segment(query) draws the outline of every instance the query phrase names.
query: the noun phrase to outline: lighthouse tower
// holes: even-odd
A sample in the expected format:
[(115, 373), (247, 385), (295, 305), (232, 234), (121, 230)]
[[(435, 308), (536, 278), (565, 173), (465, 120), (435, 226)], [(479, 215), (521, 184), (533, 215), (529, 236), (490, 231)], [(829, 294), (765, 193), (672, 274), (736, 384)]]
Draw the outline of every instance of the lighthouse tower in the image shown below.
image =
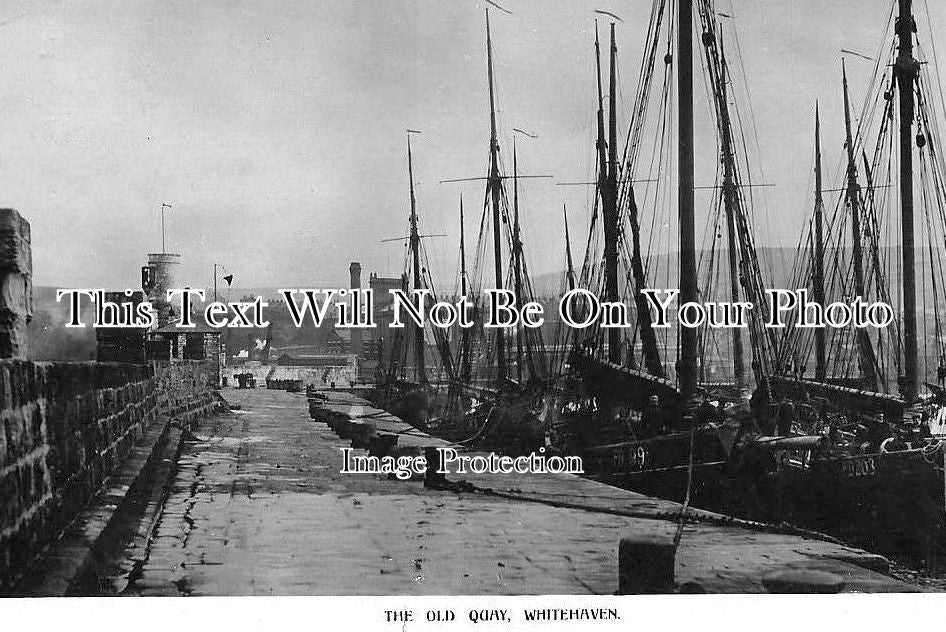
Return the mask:
[(149, 253), (148, 258), (148, 265), (142, 268), (142, 288), (155, 309), (157, 316), (157, 329), (180, 317), (174, 311), (171, 305), (167, 300), (167, 290), (176, 288), (178, 274), (181, 264), (181, 255), (174, 253)]

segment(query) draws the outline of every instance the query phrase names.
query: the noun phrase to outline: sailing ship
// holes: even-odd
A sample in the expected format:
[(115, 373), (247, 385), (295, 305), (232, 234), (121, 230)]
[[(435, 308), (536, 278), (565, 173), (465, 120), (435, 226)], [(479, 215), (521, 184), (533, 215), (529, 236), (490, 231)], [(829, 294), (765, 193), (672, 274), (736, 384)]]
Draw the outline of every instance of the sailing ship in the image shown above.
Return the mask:
[[(554, 449), (583, 457), (586, 471), (606, 482), (751, 518), (793, 522), (835, 533), (870, 548), (909, 551), (911, 544), (927, 560), (946, 542), (943, 523), (946, 349), (938, 308), (945, 304), (941, 238), (946, 232), (946, 168), (940, 150), (932, 85), (915, 53), (916, 30), (910, 0), (900, 0), (890, 20), (896, 41), (878, 60), (870, 94), (882, 105), (879, 117), (864, 113), (854, 130), (844, 69), (846, 170), (833, 219), (825, 214), (820, 163), (820, 120), (816, 120), (816, 199), (809, 237), (812, 251), (796, 287), (810, 287), (817, 303), (855, 294), (898, 305), (903, 317), (886, 332), (770, 330), (762, 267), (755, 240), (752, 187), (759, 186), (744, 138), (719, 16), (710, 0), (655, 1), (649, 22), (639, 81), (622, 154), (617, 133), (617, 50), (612, 23), (607, 98), (601, 74), (601, 45), (596, 32), (597, 102), (596, 193), (580, 272), (573, 265), (565, 215), (566, 288), (587, 287), (612, 304), (628, 306), (633, 328), (565, 329), (549, 349), (532, 329), (509, 336), (502, 330), (463, 329), (452, 339), (435, 339), (441, 377), (434, 384), (427, 378), (424, 331), (413, 331), (414, 380), (397, 380), (393, 369), (378, 386), (394, 384), (399, 397), (417, 397), (415, 421), (433, 433), (472, 445), (524, 453), (551, 438)], [(492, 264), (492, 287), (512, 287), (523, 301), (531, 298), (520, 230), (517, 158), (513, 145), (513, 200), (509, 205), (499, 153), (493, 79), (492, 43), (487, 13), (487, 60), (490, 100), (489, 169), (473, 273), (468, 273), (463, 230), (460, 242), (460, 294), (480, 296), (484, 270)], [(748, 328), (655, 330), (641, 290), (656, 284), (671, 288), (675, 277), (681, 305), (724, 292), (732, 302), (751, 301)], [(717, 141), (715, 185), (695, 185), (693, 65), (696, 28)], [(923, 330), (936, 347), (936, 383), (923, 381), (929, 357), (919, 358), (917, 296), (934, 304), (932, 327), (924, 313)], [(412, 185), (411, 237), (405, 287), (425, 287)], [(914, 179), (921, 181), (925, 273), (917, 288)], [(696, 190), (711, 192), (702, 244), (697, 245)], [(673, 125), (676, 135), (676, 183), (670, 181)], [(893, 175), (894, 164), (899, 171), (897, 188), (878, 183)], [(872, 129), (877, 139), (870, 157), (864, 142)], [(867, 186), (859, 185), (858, 149)], [(679, 241), (672, 243), (667, 226), (675, 224)], [(913, 172), (914, 151), (921, 157), (918, 177)], [(891, 158), (896, 134), (900, 151), (896, 163)], [(898, 241), (882, 250), (881, 235)], [(676, 187), (676, 205), (666, 192)], [(814, 376), (806, 375), (813, 354)]]
[[(488, 332), (481, 322), (484, 271), (492, 264), (491, 288), (510, 288), (520, 302), (536, 299), (527, 268), (520, 221), (519, 178), (518, 159), (514, 140), (512, 177), (505, 175), (501, 163), (495, 100), (492, 40), (487, 10), (486, 27), (490, 122), (489, 165), (486, 178), (465, 178), (451, 181), (485, 180), (486, 188), (473, 273), (467, 271), (463, 209), (461, 200), (461, 226), (459, 295), (473, 302), (474, 327), (460, 329), (453, 344), (443, 329), (430, 328), (436, 346), (439, 378), (434, 384), (428, 377), (424, 328), (415, 326), (409, 335), (412, 339), (414, 380), (405, 380), (404, 341), (396, 336), (390, 354), (391, 361), (378, 377), (379, 404), (433, 434), (468, 445), (494, 448), (510, 454), (528, 453), (545, 444), (547, 406), (544, 401), (547, 374), (542, 335), (538, 329), (518, 328), (512, 338), (500, 327)], [(422, 251), (411, 171), (411, 204), (408, 270), (404, 276), (406, 289), (423, 288), (433, 291), (432, 278), (422, 262)], [(511, 209), (504, 182), (514, 181)], [(504, 273), (506, 255), (510, 259), (507, 277)]]
[[(830, 438), (827, 449), (789, 459), (775, 477), (780, 517), (816, 527), (877, 550), (927, 562), (931, 571), (946, 550), (946, 523), (944, 519), (944, 388), (946, 365), (940, 315), (946, 300), (942, 286), (945, 184), (938, 127), (944, 113), (934, 97), (935, 58), (927, 58), (910, 0), (899, 0), (892, 9), (858, 128), (853, 130), (846, 68), (842, 65), (845, 165), (844, 183), (833, 215), (825, 212), (822, 183), (820, 116), (815, 117), (815, 205), (804, 248), (809, 256), (800, 257), (794, 280), (799, 287), (809, 287), (821, 303), (853, 294), (901, 305), (902, 318), (887, 329), (810, 333), (787, 328), (779, 350), (778, 375), (772, 380), (785, 397), (816, 412), (801, 424)], [(805, 371), (814, 355), (814, 376)]]
[[(608, 123), (606, 127), (601, 76), (600, 41), (595, 41), (598, 95), (597, 191), (580, 284), (599, 291), (606, 301), (634, 306), (635, 327), (628, 333), (616, 328), (593, 327), (572, 333), (571, 394), (562, 401), (562, 420), (555, 432), (560, 450), (583, 456), (585, 469), (606, 482), (660, 496), (720, 506), (732, 495), (743, 505), (744, 490), (732, 491), (740, 482), (753, 479), (762, 463), (794, 446), (818, 443), (821, 437), (780, 438), (770, 388), (774, 338), (764, 326), (765, 309), (755, 310), (750, 317), (748, 336), (738, 329), (729, 329), (728, 340), (719, 340), (714, 331), (681, 328), (676, 341), (652, 327), (650, 309), (642, 293), (660, 273), (670, 277), (655, 249), (670, 251), (673, 245), (654, 228), (670, 220), (665, 196), (668, 147), (666, 135), (670, 113), (671, 79), (676, 71), (677, 116), (677, 202), (679, 303), (697, 302), (715, 286), (726, 289), (733, 301), (748, 300), (762, 307), (764, 286), (753, 233), (747, 188), (752, 186), (750, 164), (737, 149), (728, 88), (731, 81), (713, 3), (678, 0), (672, 27), (667, 2), (656, 2), (650, 19), (641, 73), (623, 156), (618, 157), (614, 24), (611, 29)], [(702, 50), (719, 139), (719, 184), (713, 188), (708, 239), (698, 259), (696, 238), (693, 130), (693, 14), (700, 16)], [(664, 50), (663, 85), (656, 95), (659, 112), (649, 129), (646, 116), (652, 104), (659, 51)], [(731, 381), (714, 379), (710, 372), (714, 350), (717, 358), (731, 357)], [(650, 166), (641, 164), (646, 130), (657, 130)], [(641, 224), (642, 208), (654, 218), (649, 242), (645, 242)], [(764, 459), (746, 457), (742, 447), (751, 442), (763, 446)], [(665, 358), (676, 353), (675, 381), (665, 365)], [(751, 350), (751, 363), (745, 363), (745, 342)], [(726, 258), (718, 244), (726, 235)]]
[[(846, 170), (835, 219), (827, 226), (821, 189), (820, 148), (816, 150), (816, 203), (810, 234), (812, 244), (807, 277), (792, 287), (810, 287), (816, 302), (860, 296), (900, 305), (903, 318), (884, 332), (855, 329), (838, 333), (789, 327), (781, 336), (751, 320), (748, 333), (751, 376), (746, 368), (740, 331), (680, 329), (675, 383), (654, 359), (660, 350), (648, 335), (647, 310), (636, 309), (643, 367), (637, 367), (633, 345), (623, 345), (614, 330), (576, 341), (572, 363), (579, 387), (561, 433), (563, 450), (582, 453), (587, 468), (608, 482), (667, 497), (686, 498), (707, 507), (760, 520), (795, 523), (826, 531), (868, 548), (933, 562), (946, 543), (944, 524), (944, 462), (946, 357), (939, 313), (944, 304), (942, 235), (946, 234), (946, 172), (940, 151), (931, 79), (914, 55), (916, 25), (909, 0), (898, 0), (898, 12), (889, 19), (895, 42), (878, 59), (871, 95), (880, 106), (879, 116), (863, 113), (857, 133), (852, 130), (846, 72), (844, 76)], [(705, 265), (697, 267), (693, 223), (691, 2), (677, 2), (677, 55), (665, 54), (665, 64), (677, 63), (679, 263), (680, 302), (699, 300), (698, 280), (708, 288), (706, 269), (726, 279), (733, 302), (741, 296), (758, 307), (765, 288), (746, 206), (745, 155), (737, 160), (727, 88), (731, 83), (711, 3), (699, 2), (703, 51), (715, 113), (720, 153), (719, 218), (707, 233), (728, 238), (726, 265), (715, 267), (715, 246), (701, 250)], [(603, 294), (616, 300), (613, 235), (631, 248), (629, 293), (647, 287), (648, 278), (640, 275), (639, 215), (634, 197), (636, 134), (643, 127), (634, 119), (624, 160), (601, 161), (599, 172), (604, 239)], [(925, 222), (922, 262), (928, 278), (917, 288), (914, 198), (915, 179), (919, 181)], [(726, 347), (732, 360), (732, 382), (707, 379), (713, 367), (707, 352), (720, 346), (719, 331), (730, 337)], [(661, 17), (653, 14), (634, 116), (648, 91)], [(918, 356), (918, 295), (933, 308), (932, 326), (924, 314), (923, 328), (936, 353)], [(873, 121), (878, 135), (871, 157), (862, 149), (866, 187), (859, 187), (856, 157)], [(614, 172), (623, 177), (627, 200), (614, 222)], [(935, 357), (937, 383), (923, 382), (920, 368)], [(890, 187), (879, 182), (894, 175), (898, 168), (897, 200), (888, 200)], [(825, 234), (841, 237), (850, 226), (850, 244), (825, 244)], [(913, 173), (914, 151), (922, 160), (918, 178)], [(896, 247), (880, 248), (883, 230)], [(805, 375), (813, 348), (815, 376)], [(599, 155), (604, 145), (599, 105)], [(894, 146), (900, 148), (897, 164), (890, 158)]]
[[(389, 349), (385, 352), (382, 341), (382, 361), (379, 365), (374, 396), (375, 403), (407, 418), (423, 415), (426, 407), (427, 394), (424, 388), (426, 380), (424, 331), (415, 325), (404, 329), (396, 329)], [(422, 256), (417, 205), (413, 174), (413, 157), (410, 137), (414, 130), (408, 130), (406, 140), (410, 204), (408, 246), (408, 256), (401, 279), (401, 291), (424, 290), (424, 269), (421, 265)], [(408, 348), (414, 351), (413, 375), (409, 376), (405, 356)]]

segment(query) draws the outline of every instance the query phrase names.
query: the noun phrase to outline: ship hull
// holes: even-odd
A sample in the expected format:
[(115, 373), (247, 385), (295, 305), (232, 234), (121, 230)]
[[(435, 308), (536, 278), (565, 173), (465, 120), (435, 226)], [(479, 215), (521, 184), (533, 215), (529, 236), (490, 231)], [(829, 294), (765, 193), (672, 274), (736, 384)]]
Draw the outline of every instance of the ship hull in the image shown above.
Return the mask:
[(779, 506), (772, 508), (773, 516), (836, 536), (846, 542), (912, 562), (924, 562), (933, 570), (946, 553), (946, 513), (942, 448), (931, 450), (916, 449), (825, 459), (815, 459), (805, 468), (785, 467), (772, 476)]
[(737, 423), (725, 423), (718, 425), (706, 426), (690, 431), (683, 431), (571, 450), (581, 456), (585, 473), (592, 478), (625, 489), (680, 502), (688, 496), (692, 504), (702, 506), (718, 506), (727, 502), (728, 481), (737, 473), (733, 467), (732, 453), (738, 429)]

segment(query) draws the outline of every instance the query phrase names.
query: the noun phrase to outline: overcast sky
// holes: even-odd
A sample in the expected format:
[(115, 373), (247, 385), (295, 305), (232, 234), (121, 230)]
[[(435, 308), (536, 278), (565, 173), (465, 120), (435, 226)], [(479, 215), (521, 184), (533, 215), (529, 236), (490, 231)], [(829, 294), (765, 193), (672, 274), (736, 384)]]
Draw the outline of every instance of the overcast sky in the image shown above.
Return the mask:
[[(482, 200), (483, 184), (441, 185), (440, 179), (485, 175), (488, 123), (483, 2), (475, 0), (196, 2), (114, 0), (109, 2), (4, 1), (0, 16), (0, 204), (17, 208), (32, 222), (35, 284), (65, 287), (121, 287), (135, 285), (148, 252), (160, 250), (160, 203), (175, 205), (168, 217), (168, 250), (183, 253), (185, 281), (211, 284), (212, 262), (224, 263), (242, 286), (343, 284), (350, 260), (361, 260), (366, 273), (398, 274), (403, 246), (379, 241), (405, 234), (408, 205), (404, 129), (414, 128), (415, 171), (423, 232), (449, 234), (430, 242), (434, 265), (442, 270), (455, 265), (458, 239), (457, 196), (462, 192), (468, 202), (468, 234), (475, 232), (475, 212)], [(840, 155), (839, 48), (876, 52), (890, 0), (720, 0), (716, 8), (735, 16), (758, 129), (762, 169), (776, 186), (767, 193), (771, 218), (764, 239), (794, 244), (803, 219), (810, 162), (813, 100), (822, 99), (827, 165), (835, 165)], [(646, 0), (503, 0), (513, 15), (491, 12), (504, 150), (512, 127), (528, 128), (539, 136), (520, 145), (520, 170), (568, 181), (587, 179), (594, 156), (593, 9), (609, 10), (625, 18), (617, 32), (624, 96), (633, 95), (650, 2)], [(562, 266), (561, 204), (568, 201), (576, 243), (586, 214), (588, 192), (535, 179), (523, 188), (525, 239), (534, 272), (550, 271)], [(856, 103), (871, 64), (848, 60)], [(946, 6), (936, 1), (930, 8), (933, 28), (946, 33)], [(714, 160), (710, 143), (697, 144), (697, 159)], [(918, 27), (927, 31), (925, 2), (917, 0)]]

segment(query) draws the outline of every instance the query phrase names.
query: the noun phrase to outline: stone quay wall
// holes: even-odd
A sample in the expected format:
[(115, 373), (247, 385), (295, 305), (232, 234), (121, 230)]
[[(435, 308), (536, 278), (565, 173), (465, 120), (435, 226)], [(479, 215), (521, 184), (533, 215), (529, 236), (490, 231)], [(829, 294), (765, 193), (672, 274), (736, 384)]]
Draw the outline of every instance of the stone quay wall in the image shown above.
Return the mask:
[(141, 364), (96, 363), (49, 363), (12, 359), (0, 360), (0, 589), (9, 587), (56, 538), (123, 461), (152, 424), (175, 422), (190, 428), (196, 420), (224, 406), (213, 388), (212, 368), (207, 361)]

